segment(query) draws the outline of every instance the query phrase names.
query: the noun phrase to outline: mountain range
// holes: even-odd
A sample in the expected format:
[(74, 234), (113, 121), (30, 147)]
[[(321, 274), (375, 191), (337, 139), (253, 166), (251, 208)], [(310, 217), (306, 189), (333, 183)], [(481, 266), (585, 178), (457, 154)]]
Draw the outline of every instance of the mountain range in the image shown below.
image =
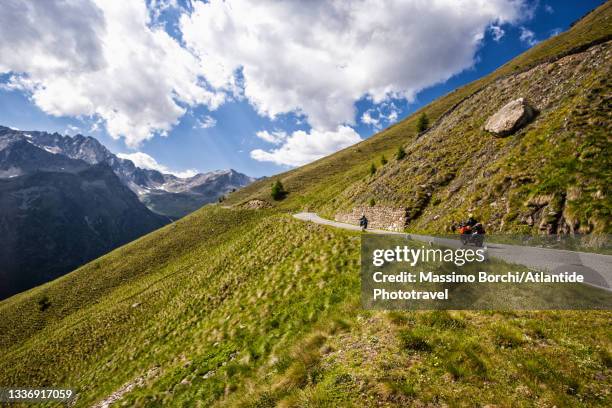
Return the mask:
[[(34, 131), (20, 131), (0, 126), (0, 152), (5, 147), (17, 141), (27, 142), (47, 152), (67, 158), (80, 160), (90, 165), (104, 163), (108, 165), (125, 185), (136, 194), (142, 202), (154, 212), (176, 219), (189, 213), (207, 203), (214, 202), (221, 196), (248, 184), (255, 179), (231, 169), (200, 173), (188, 178), (180, 178), (174, 175), (160, 172), (156, 170), (137, 167), (131, 160), (119, 157), (111, 152), (95, 138), (78, 134), (72, 137), (53, 133)], [(6, 161), (7, 170), (0, 170), (0, 177), (13, 177), (27, 171), (27, 167), (20, 167)], [(43, 164), (33, 164), (38, 167)]]
[(136, 167), (132, 161), (117, 157), (94, 138), (80, 135), (73, 137), (36, 131), (24, 132), (0, 126), (0, 280), (0, 299), (55, 278), (125, 243), (129, 242), (178, 218), (250, 182), (251, 178), (233, 170), (218, 171), (182, 178), (152, 170)]

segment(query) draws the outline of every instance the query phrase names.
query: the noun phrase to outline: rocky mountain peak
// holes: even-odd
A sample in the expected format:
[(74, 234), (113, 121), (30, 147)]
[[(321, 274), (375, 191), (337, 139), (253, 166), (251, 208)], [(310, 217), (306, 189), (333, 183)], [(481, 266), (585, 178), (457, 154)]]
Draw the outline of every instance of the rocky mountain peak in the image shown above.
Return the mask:
[(121, 158), (111, 152), (95, 138), (79, 134), (71, 136), (39, 131), (21, 131), (0, 125), (0, 151), (17, 142), (25, 142), (49, 154), (59, 156), (53, 159), (49, 155), (39, 164), (35, 163), (25, 164), (22, 159), (19, 165), (10, 162), (8, 156), (4, 155), (4, 163), (0, 171), (0, 177), (17, 176), (26, 172), (25, 168), (31, 169), (37, 166), (48, 170), (52, 168), (60, 170), (67, 166), (60, 157), (94, 165), (102, 163), (108, 165), (125, 185), (137, 195), (139, 199), (155, 212), (175, 218), (181, 217), (207, 203), (214, 202), (222, 195), (251, 183), (254, 179), (232, 169), (217, 170), (205, 173), (199, 173), (191, 177), (184, 178), (150, 169), (139, 168), (130, 160)]

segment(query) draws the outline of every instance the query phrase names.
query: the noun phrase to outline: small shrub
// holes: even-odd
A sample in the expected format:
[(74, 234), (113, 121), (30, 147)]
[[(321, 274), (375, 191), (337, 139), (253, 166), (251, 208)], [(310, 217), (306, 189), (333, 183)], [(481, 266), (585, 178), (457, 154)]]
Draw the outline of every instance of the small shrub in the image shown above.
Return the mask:
[(380, 160), (381, 164), (381, 166), (385, 166), (388, 162), (388, 161), (384, 155), (382, 155)]
[(397, 151), (396, 154), (396, 160), (400, 161), (406, 157), (406, 153), (403, 147), (401, 146), (400, 146)]
[(271, 195), (274, 200), (281, 200), (285, 198), (287, 194), (287, 191), (285, 190), (283, 185), (280, 180), (277, 180), (276, 182), (272, 184), (271, 191)]
[(260, 395), (256, 401), (250, 401), (249, 400), (250, 404), (246, 404), (252, 406), (256, 408), (265, 408), (272, 407), (276, 406), (276, 402), (277, 402), (273, 395), (269, 392), (265, 392)]
[(600, 360), (604, 367), (609, 368), (607, 369), (612, 368), (612, 354), (609, 352), (605, 350), (601, 350), (599, 353)]
[(420, 133), (426, 131), (429, 126), (429, 119), (425, 113), (422, 113), (419, 117), (417, 121), (417, 132)]
[(41, 298), (37, 301), (39, 311), (43, 312), (48, 309), (51, 305), (51, 303), (48, 297), (46, 295)]
[(375, 174), (377, 169), (374, 163), (371, 163), (371, 167), (370, 165), (369, 171), (370, 175), (374, 175)]
[(371, 198), (369, 201), (369, 205), (370, 207), (374, 207), (376, 203), (374, 198)]

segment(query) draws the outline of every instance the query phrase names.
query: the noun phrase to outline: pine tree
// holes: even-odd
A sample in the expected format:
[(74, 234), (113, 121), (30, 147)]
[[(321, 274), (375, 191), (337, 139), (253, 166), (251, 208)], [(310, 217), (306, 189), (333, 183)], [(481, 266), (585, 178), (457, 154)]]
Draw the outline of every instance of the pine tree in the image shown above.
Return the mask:
[(396, 158), (399, 162), (400, 161), (406, 157), (406, 153), (403, 147), (401, 146), (400, 146), (397, 151), (396, 154)]
[(429, 126), (429, 119), (425, 113), (422, 113), (419, 117), (417, 123), (417, 132), (420, 133), (426, 130)]
[(287, 191), (285, 190), (283, 185), (280, 180), (277, 180), (276, 182), (272, 184), (271, 191), (271, 195), (274, 200), (282, 200), (287, 195)]
[(374, 175), (375, 174), (377, 169), (375, 164), (373, 163), (371, 163), (371, 165), (369, 169), (370, 175)]

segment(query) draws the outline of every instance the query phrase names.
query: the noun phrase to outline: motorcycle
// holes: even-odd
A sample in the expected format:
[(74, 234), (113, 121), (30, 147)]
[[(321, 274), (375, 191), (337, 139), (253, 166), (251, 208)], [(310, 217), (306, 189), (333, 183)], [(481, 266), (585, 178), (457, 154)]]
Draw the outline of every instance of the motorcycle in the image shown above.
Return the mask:
[(484, 244), (484, 240), (485, 232), (482, 224), (478, 223), (472, 227), (467, 225), (464, 225), (459, 228), (460, 239), (463, 246), (464, 245), (473, 244), (478, 247), (482, 247)]

